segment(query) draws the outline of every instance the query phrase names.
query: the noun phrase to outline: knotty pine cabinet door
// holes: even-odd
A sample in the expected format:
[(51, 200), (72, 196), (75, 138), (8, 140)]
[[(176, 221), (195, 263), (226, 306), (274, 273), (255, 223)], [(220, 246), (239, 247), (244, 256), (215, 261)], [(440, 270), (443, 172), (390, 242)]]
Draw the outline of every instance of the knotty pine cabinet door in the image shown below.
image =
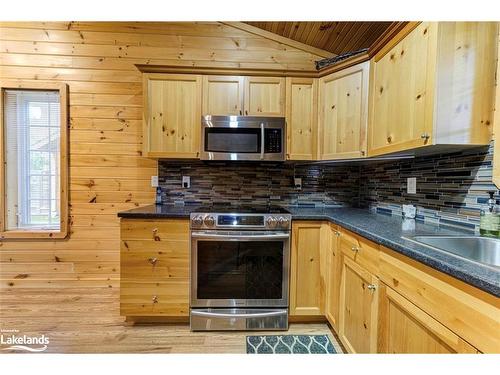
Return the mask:
[(319, 116), (320, 150), (320, 160), (362, 157), (366, 156), (366, 138), (368, 114), (368, 93), (369, 71), (369, 62), (365, 62), (324, 77), (319, 80), (319, 101), (320, 105)]
[(203, 104), (202, 115), (243, 115), (243, 107), (244, 85), (245, 77), (241, 76), (203, 76)]
[(187, 317), (189, 313), (189, 220), (183, 219), (163, 219), (157, 220), (121, 219), (120, 226), (120, 313), (124, 316), (146, 316)]
[(339, 245), (339, 241), (341, 234), (337, 226), (330, 224), (329, 233), (330, 239), (329, 237), (327, 260), (327, 271), (328, 279), (327, 279), (325, 311), (326, 318), (335, 330), (338, 331), (339, 317), (340, 282), (341, 280), (341, 257)]
[(290, 287), (290, 315), (295, 316), (301, 315), (304, 316), (320, 316), (324, 315), (324, 308), (326, 292), (326, 281), (327, 251), (328, 235), (325, 233), (329, 228), (327, 223), (308, 221), (294, 221), (292, 224), (292, 233)]
[(316, 160), (317, 156), (317, 149), (318, 137), (317, 131), (318, 125), (317, 120), (318, 79), (312, 78), (286, 77), (286, 119), (287, 145), (286, 156), (287, 160)]
[(199, 158), (200, 141), (202, 82), (202, 76), (189, 74), (144, 74), (144, 97), (143, 140), (143, 155), (147, 157), (160, 158)]
[(390, 49), (386, 49), (374, 57), (372, 61), (371, 72), (370, 119), (369, 123), (368, 142), (369, 155), (375, 155), (422, 146), (429, 143), (432, 132), (432, 111), (434, 94), (433, 79), (436, 61), (437, 23), (433, 22), (423, 22)]
[(245, 77), (244, 108), (244, 115), (253, 116), (268, 116), (285, 117), (285, 92), (286, 90), (284, 77), (255, 77)]
[(349, 352), (354, 353), (376, 353), (377, 349), (378, 309), (378, 278), (346, 256), (342, 254), (342, 270), (340, 286), (339, 321), (338, 333), (341, 340)]
[(379, 353), (435, 354), (464, 353), (478, 353), (477, 349), (472, 346), (414, 304), (383, 283), (380, 283), (379, 312), (380, 319), (378, 341)]

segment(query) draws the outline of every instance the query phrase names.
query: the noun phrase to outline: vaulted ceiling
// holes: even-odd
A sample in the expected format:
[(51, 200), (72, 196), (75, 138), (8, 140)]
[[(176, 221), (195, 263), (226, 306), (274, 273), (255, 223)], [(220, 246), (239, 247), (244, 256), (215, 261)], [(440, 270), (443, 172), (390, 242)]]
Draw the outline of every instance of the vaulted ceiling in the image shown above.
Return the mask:
[(331, 52), (337, 55), (347, 52), (353, 51), (369, 47), (391, 24), (391, 22), (346, 22), (324, 21), (322, 22), (245, 22), (251, 25), (279, 35), (285, 37)]

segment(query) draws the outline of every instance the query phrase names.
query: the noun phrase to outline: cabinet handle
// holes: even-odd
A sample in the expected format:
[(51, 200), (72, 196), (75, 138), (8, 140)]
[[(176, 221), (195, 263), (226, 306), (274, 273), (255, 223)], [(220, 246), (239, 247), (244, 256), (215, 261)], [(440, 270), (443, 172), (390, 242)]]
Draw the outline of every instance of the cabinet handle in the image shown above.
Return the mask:
[(245, 110), (245, 115), (248, 115), (248, 110)]
[(158, 298), (155, 294), (152, 298), (152, 302), (154, 303), (158, 303)]
[(431, 136), (427, 133), (422, 133), (421, 138), (425, 140), (428, 140), (430, 137)]
[(158, 258), (154, 257), (150, 258), (149, 257), (148, 262), (151, 263), (154, 267), (154, 264), (155, 266), (158, 260)]
[(353, 246), (351, 249), (352, 251), (357, 252), (361, 249), (360, 248), (356, 246)]
[(372, 284), (369, 284), (367, 287), (368, 289), (373, 291), (376, 290), (376, 286)]
[(161, 240), (159, 236), (158, 235), (158, 228), (154, 228), (152, 231), (154, 241), (159, 241)]
[(239, 110), (239, 114), (242, 115), (242, 110)]

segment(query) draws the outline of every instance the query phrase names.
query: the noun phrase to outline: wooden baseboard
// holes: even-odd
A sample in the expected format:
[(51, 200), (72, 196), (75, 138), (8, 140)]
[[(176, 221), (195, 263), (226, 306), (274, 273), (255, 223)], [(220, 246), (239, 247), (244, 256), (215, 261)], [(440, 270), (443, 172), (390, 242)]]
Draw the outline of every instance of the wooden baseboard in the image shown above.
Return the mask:
[(289, 316), (289, 322), (292, 323), (323, 323), (327, 321), (325, 317), (323, 316), (311, 316), (307, 315), (301, 316), (294, 315), (296, 316)]
[(124, 321), (133, 325), (136, 324), (189, 324), (189, 317), (181, 316), (183, 317), (174, 317), (168, 316), (170, 317), (160, 316), (127, 316)]

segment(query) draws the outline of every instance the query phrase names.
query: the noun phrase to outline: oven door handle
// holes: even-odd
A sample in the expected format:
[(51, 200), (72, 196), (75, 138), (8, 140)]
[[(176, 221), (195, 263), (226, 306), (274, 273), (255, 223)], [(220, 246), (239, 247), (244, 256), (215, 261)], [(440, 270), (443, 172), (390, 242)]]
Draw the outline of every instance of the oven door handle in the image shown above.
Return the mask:
[(191, 308), (191, 315), (196, 316), (216, 318), (255, 318), (264, 317), (281, 316), (287, 314), (287, 310), (271, 311), (266, 312), (250, 313), (228, 313), (216, 312), (198, 311)]
[(238, 241), (244, 240), (246, 241), (269, 240), (273, 239), (280, 240), (289, 239), (290, 236), (289, 233), (264, 234), (252, 235), (226, 234), (222, 234), (201, 232), (192, 232), (191, 235), (192, 238), (201, 239), (218, 239)]

